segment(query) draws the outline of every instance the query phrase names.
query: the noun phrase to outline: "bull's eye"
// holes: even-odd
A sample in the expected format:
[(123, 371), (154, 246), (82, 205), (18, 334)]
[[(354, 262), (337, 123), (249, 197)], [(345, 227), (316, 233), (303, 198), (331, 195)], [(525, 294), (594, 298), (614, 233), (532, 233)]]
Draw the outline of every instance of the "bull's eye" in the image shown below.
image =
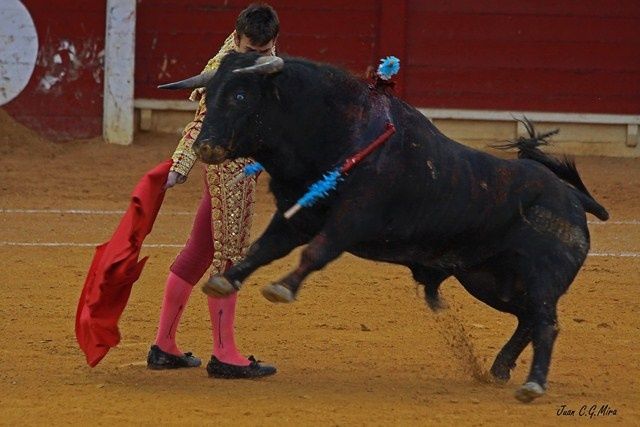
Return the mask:
[(243, 92), (239, 92), (235, 94), (235, 97), (236, 101), (243, 102), (245, 99), (245, 94)]

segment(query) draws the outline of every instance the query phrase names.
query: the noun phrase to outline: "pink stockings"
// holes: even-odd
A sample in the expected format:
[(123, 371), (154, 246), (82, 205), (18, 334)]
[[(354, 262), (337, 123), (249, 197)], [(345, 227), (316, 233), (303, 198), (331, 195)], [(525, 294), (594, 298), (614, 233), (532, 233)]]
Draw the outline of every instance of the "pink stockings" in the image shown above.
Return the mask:
[(165, 288), (159, 323), (155, 344), (159, 346), (164, 351), (176, 355), (182, 355), (183, 352), (178, 349), (175, 338), (178, 324), (192, 290), (193, 286), (176, 275), (170, 271)]
[[(200, 280), (212, 263), (214, 251), (211, 224), (211, 199), (205, 183), (205, 190), (195, 218), (191, 234), (185, 246), (171, 267), (165, 289), (157, 336), (156, 343), (163, 351), (180, 356), (182, 352), (177, 346), (175, 337), (178, 324), (194, 285)], [(213, 336), (213, 355), (223, 362), (232, 364), (245, 366), (250, 363), (236, 348), (234, 333), (235, 310), (237, 298), (237, 293), (225, 298), (219, 298), (207, 297)]]

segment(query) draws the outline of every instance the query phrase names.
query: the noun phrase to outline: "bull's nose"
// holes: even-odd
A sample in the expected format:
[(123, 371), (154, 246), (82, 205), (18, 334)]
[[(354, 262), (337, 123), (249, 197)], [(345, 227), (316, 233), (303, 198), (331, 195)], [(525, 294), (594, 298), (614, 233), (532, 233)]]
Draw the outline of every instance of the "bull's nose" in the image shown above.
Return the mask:
[(226, 157), (227, 152), (223, 147), (217, 146), (212, 147), (207, 144), (201, 144), (193, 149), (195, 150), (197, 156), (204, 162), (210, 164), (214, 164), (221, 163)]

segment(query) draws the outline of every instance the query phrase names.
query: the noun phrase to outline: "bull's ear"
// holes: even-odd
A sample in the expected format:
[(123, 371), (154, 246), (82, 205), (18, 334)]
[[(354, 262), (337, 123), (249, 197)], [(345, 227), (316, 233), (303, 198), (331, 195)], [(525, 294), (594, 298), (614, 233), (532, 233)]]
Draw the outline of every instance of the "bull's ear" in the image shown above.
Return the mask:
[(256, 59), (254, 65), (234, 70), (233, 72), (243, 74), (247, 73), (266, 74), (271, 74), (279, 72), (284, 68), (284, 60), (277, 56), (261, 56)]
[(216, 70), (212, 70), (189, 78), (187, 79), (176, 82), (160, 85), (157, 87), (160, 89), (168, 89), (172, 90), (181, 89), (192, 89), (196, 88), (205, 87), (207, 84), (215, 74)]

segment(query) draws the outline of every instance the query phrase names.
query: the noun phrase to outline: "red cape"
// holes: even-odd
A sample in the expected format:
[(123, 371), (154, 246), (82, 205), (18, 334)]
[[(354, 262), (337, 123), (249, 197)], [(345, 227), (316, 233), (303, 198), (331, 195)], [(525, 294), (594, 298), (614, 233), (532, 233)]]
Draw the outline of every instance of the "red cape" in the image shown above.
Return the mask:
[(139, 278), (148, 256), (138, 261), (143, 240), (150, 232), (165, 195), (164, 186), (172, 161), (167, 160), (146, 173), (136, 186), (132, 194), (130, 204), (110, 240), (98, 246), (86, 278), (77, 308), (75, 330), (77, 340), (86, 357), (87, 363), (92, 367), (96, 366), (112, 347), (116, 346), (121, 339), (117, 324), (130, 296), (132, 285)]

